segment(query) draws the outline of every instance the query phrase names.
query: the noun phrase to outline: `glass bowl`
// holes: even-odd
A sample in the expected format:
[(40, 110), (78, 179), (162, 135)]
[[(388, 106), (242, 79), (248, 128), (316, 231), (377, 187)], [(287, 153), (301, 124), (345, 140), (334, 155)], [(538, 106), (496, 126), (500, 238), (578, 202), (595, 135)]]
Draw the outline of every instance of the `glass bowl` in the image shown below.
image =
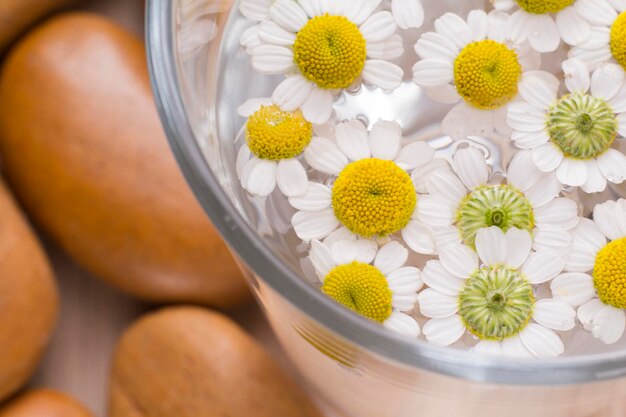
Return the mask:
[[(626, 410), (626, 351), (607, 351), (592, 355), (566, 357), (550, 360), (529, 360), (496, 358), (448, 348), (442, 348), (396, 335), (336, 304), (303, 278), (298, 263), (288, 254), (289, 240), (269, 232), (258, 211), (241, 192), (234, 170), (236, 151), (234, 141), (242, 121), (229, 118), (243, 99), (265, 93), (275, 80), (254, 78), (245, 54), (238, 53), (238, 36), (226, 36), (243, 29), (235, 0), (149, 0), (147, 7), (147, 39), (149, 64), (156, 101), (165, 130), (177, 159), (190, 185), (207, 213), (244, 266), (249, 283), (283, 347), (305, 383), (328, 415), (357, 417), (470, 416), (505, 416), (561, 417), (622, 416)], [(462, 0), (424, 0), (428, 21), (430, 9), (446, 7), (465, 14), (473, 5), (484, 5), (484, 1)], [(422, 106), (422, 122), (437, 118), (437, 109), (426, 108), (415, 91), (416, 101), (408, 104)], [(445, 148), (450, 143), (434, 134), (421, 131)], [(507, 152), (495, 150), (492, 163), (496, 165)], [(264, 208), (279, 216), (283, 208), (276, 205)], [(613, 191), (624, 195), (624, 186)]]

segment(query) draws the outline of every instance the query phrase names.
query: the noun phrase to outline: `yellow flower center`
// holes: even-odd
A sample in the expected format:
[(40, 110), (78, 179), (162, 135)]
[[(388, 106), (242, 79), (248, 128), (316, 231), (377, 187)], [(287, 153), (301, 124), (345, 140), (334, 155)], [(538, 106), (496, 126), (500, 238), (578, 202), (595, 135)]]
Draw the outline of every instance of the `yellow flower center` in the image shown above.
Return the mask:
[(468, 44), (460, 53), (454, 62), (454, 77), (456, 89), (466, 102), (477, 108), (487, 110), (499, 108), (515, 97), (518, 92), (518, 85), (523, 70), (518, 60), (517, 53), (503, 44), (492, 40), (484, 40)]
[(346, 167), (339, 175), (332, 188), (332, 202), (335, 215), (339, 221), (354, 233), (366, 237), (383, 236), (391, 234), (405, 227), (409, 221), (415, 209), (417, 201), (417, 195), (409, 175), (392, 161), (370, 158), (353, 162)]
[(518, 5), (524, 10), (529, 13), (535, 14), (556, 13), (560, 11), (573, 4), (575, 0), (517, 0)]
[(331, 298), (358, 313), (370, 319), (380, 323), (384, 322), (392, 313), (392, 293), (388, 286), (387, 280), (380, 270), (373, 266), (355, 261), (350, 264), (340, 265), (331, 270), (324, 280), (322, 291)]
[(622, 12), (615, 21), (612, 26), (610, 34), (610, 45), (612, 54), (616, 60), (622, 67), (626, 69), (626, 12)]
[(248, 119), (246, 127), (246, 139), (251, 152), (260, 159), (271, 160), (280, 160), (293, 158), (301, 154), (312, 139), (312, 124), (305, 120), (300, 111), (290, 112), (281, 111), (279, 107), (275, 105), (263, 106)]
[(593, 272), (594, 284), (600, 300), (604, 303), (617, 308), (626, 308), (626, 237), (612, 241), (607, 244), (597, 255)]
[(348, 87), (358, 78), (364, 67), (366, 56), (366, 42), (358, 26), (343, 16), (332, 16), (327, 14), (310, 19), (297, 35), (294, 45), (294, 60), (303, 76), (325, 89), (339, 89)]
[(463, 289), (459, 297), (459, 313), (469, 331), (481, 339), (494, 340), (501, 340), (515, 335), (525, 328), (532, 316), (535, 299), (532, 286), (522, 273), (518, 271), (505, 266), (495, 266), (493, 267), (483, 267), (472, 274), (466, 281)]
[(586, 94), (572, 94), (562, 97), (549, 111), (546, 123), (546, 127), (552, 142), (558, 146), (566, 157), (586, 160), (596, 158), (607, 150), (616, 138), (618, 124), (614, 112), (605, 100)]

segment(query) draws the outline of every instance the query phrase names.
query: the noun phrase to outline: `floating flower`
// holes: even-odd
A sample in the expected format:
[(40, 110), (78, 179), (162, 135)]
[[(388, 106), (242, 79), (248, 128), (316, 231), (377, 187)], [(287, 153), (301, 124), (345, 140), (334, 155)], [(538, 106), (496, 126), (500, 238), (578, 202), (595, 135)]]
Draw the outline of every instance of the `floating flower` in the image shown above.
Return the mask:
[(566, 259), (565, 269), (567, 272), (557, 277), (550, 285), (554, 298), (563, 300), (578, 308), (577, 314), (585, 329), (607, 344), (615, 343), (622, 337), (626, 324), (626, 316), (624, 312), (626, 305), (626, 200), (621, 199), (616, 202), (610, 201), (596, 206), (593, 213), (593, 221), (584, 218), (573, 232), (573, 240), (571, 250)]
[(328, 121), (332, 113), (334, 97), (339, 91), (347, 89), (361, 81), (390, 91), (401, 85), (403, 69), (388, 61), (401, 55), (403, 50), (401, 37), (396, 34), (397, 26), (391, 13), (387, 11), (375, 11), (382, 0), (355, 1), (351, 2), (314, 0), (242, 0), (240, 10), (247, 17), (261, 23), (242, 34), (242, 43), (250, 53), (253, 67), (264, 74), (283, 74), (288, 77), (275, 89), (272, 98), (284, 111), (291, 111), (301, 108), (305, 118), (313, 123), (322, 124)]
[(242, 187), (253, 195), (266, 196), (272, 193), (277, 185), (281, 192), (287, 196), (299, 196), (305, 194), (308, 189), (308, 178), (304, 168), (298, 159), (310, 143), (313, 136), (313, 125), (304, 118), (301, 111), (283, 111), (269, 99), (250, 99), (240, 107), (238, 111), (241, 116), (248, 118), (245, 128), (245, 137), (246, 143), (240, 148), (237, 159), (237, 170)]
[(519, 8), (512, 15), (508, 23), (507, 39), (519, 43), (528, 41), (531, 47), (537, 51), (543, 53), (556, 51), (562, 40), (568, 45), (575, 46), (587, 41), (591, 35), (591, 26), (585, 18), (585, 13), (588, 7), (587, 3), (595, 3), (595, 0), (491, 0), (496, 10), (509, 11), (515, 7)]
[(398, 26), (403, 29), (416, 28), (421, 27), (424, 21), (424, 9), (421, 0), (392, 0), (391, 7), (393, 16)]
[(579, 222), (577, 202), (566, 198), (556, 198), (561, 190), (561, 186), (553, 173), (541, 173), (534, 165), (529, 151), (518, 152), (509, 165), (506, 182), (493, 184), (489, 181), (490, 173), (483, 152), (476, 148), (458, 149), (453, 158), (454, 173), (449, 170), (440, 169), (429, 175), (426, 181), (426, 187), (430, 195), (420, 196), (417, 218), (430, 227), (440, 239), (436, 242), (439, 248), (451, 243), (463, 242), (467, 246), (474, 248), (476, 235), (479, 230), (487, 227), (496, 226), (506, 232), (512, 227), (533, 233), (533, 247), (538, 250), (550, 250), (563, 255), (568, 251), (571, 240), (569, 231)]
[(569, 57), (581, 59), (592, 71), (600, 64), (605, 63), (613, 59), (626, 69), (626, 3), (619, 0), (578, 0), (576, 6), (578, 12), (588, 20), (592, 26), (590, 39), (571, 49), (569, 53)]
[(336, 125), (334, 140), (315, 136), (303, 155), (311, 167), (320, 172), (332, 176), (334, 180), (329, 185), (310, 181), (307, 195), (289, 198), (290, 205), (299, 210), (291, 219), (296, 233), (303, 240), (321, 239), (339, 229), (366, 238), (386, 237), (399, 231), (409, 247), (419, 253), (435, 253), (434, 238), (429, 228), (416, 219), (417, 196), (416, 185), (409, 174), (410, 171), (419, 172), (419, 178), (429, 170), (441, 168), (441, 164), (433, 160), (434, 150), (424, 142), (415, 142), (401, 148), (402, 130), (397, 122), (380, 121), (375, 124), (369, 134), (363, 124), (358, 119)]
[(399, 243), (392, 241), (379, 248), (374, 240), (341, 240), (329, 245), (313, 240), (310, 254), (310, 258), (322, 283), (322, 292), (339, 303), (371, 320), (381, 323), (389, 329), (411, 337), (419, 337), (420, 331), (418, 323), (411, 317), (403, 313), (414, 309), (417, 299), (417, 292), (423, 285), (418, 268), (405, 266), (409, 255), (408, 250)]
[(586, 192), (600, 192), (606, 188), (607, 182), (620, 183), (626, 179), (626, 156), (611, 146), (619, 135), (621, 141), (626, 132), (626, 88), (623, 88), (624, 72), (617, 64), (604, 64), (590, 75), (582, 61), (571, 59), (564, 62), (565, 82), (568, 93), (558, 97), (559, 81), (547, 72), (537, 72), (526, 75), (520, 85), (520, 94), (524, 100), (509, 106), (507, 122), (514, 130), (512, 139), (518, 147), (531, 150), (535, 164), (542, 172), (556, 172), (557, 178), (565, 186), (579, 186)]
[(477, 351), (514, 356), (554, 357), (564, 353), (564, 344), (554, 330), (563, 331), (572, 329), (575, 325), (576, 312), (566, 301), (551, 298), (536, 299), (533, 285), (548, 282), (562, 271), (564, 263), (563, 259), (551, 252), (531, 252), (531, 235), (527, 231), (511, 228), (505, 233), (499, 228), (495, 226), (478, 231), (476, 238), (477, 255), (470, 247), (459, 244), (450, 245), (441, 251), (439, 260), (432, 260), (427, 263), (422, 273), (423, 282), (430, 287), (419, 294), (418, 299), (421, 313), (431, 319), (423, 326), (423, 333), (431, 343), (445, 346), (453, 344), (468, 331), (480, 340), (473, 349)]
[(434, 100), (447, 103), (458, 103), (443, 120), (442, 127), (445, 133), (455, 138), (463, 138), (472, 134), (489, 134), (495, 129), (506, 130), (504, 120), (506, 113), (506, 105), (517, 96), (519, 83), (524, 72), (538, 64), (538, 54), (520, 45), (508, 43), (505, 38), (509, 16), (501, 12), (493, 11), (488, 15), (479, 9), (469, 13), (467, 21), (452, 13), (448, 13), (435, 21), (435, 32), (429, 32), (422, 35), (415, 46), (416, 52), (422, 59), (413, 66), (413, 82), (424, 89)]

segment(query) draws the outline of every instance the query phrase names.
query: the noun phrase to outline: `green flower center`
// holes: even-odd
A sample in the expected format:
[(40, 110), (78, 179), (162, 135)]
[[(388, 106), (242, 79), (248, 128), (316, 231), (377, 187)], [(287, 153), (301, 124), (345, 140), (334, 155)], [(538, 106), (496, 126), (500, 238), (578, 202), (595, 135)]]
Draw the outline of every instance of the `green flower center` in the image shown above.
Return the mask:
[(532, 205), (522, 192), (507, 184), (499, 185), (484, 185), (476, 188), (461, 202), (457, 211), (456, 221), (465, 245), (475, 248), (476, 233), (482, 228), (497, 226), (505, 232), (512, 227), (531, 232), (534, 227), (534, 214)]
[(468, 278), (459, 297), (459, 313), (469, 331), (481, 339), (485, 340), (501, 340), (515, 335), (525, 328), (532, 316), (535, 299), (531, 285), (521, 272), (504, 266), (482, 267)]
[(573, 4), (575, 0), (517, 0), (518, 5), (524, 10), (529, 13), (535, 14), (556, 13), (560, 11)]
[(457, 57), (454, 63), (454, 78), (457, 91), (466, 102), (477, 108), (486, 110), (498, 108), (507, 103), (518, 94), (518, 85), (523, 70), (518, 60), (517, 53), (501, 43), (491, 40), (484, 40), (468, 44)]
[(597, 253), (593, 274), (594, 284), (599, 297), (602, 302), (617, 308), (626, 308), (626, 237), (612, 241)]
[(313, 17), (298, 33), (294, 45), (294, 60), (304, 77), (325, 89), (339, 89), (348, 87), (357, 79), (363, 70), (366, 58), (366, 42), (358, 26), (343, 16), (326, 15)]
[(278, 160), (294, 158), (302, 153), (311, 140), (313, 132), (311, 123), (305, 120), (300, 111), (288, 112), (281, 111), (279, 107), (275, 105), (263, 106), (248, 119), (246, 126), (246, 139), (251, 152), (260, 159), (271, 160)]
[(407, 225), (415, 209), (417, 202), (417, 195), (410, 177), (407, 173), (392, 161), (369, 158), (350, 163), (339, 175), (332, 188), (332, 203), (335, 215), (339, 221), (354, 233), (364, 237), (384, 236), (397, 232)]
[(351, 264), (340, 265), (331, 270), (324, 280), (322, 291), (327, 295), (348, 308), (370, 319), (380, 323), (384, 322), (392, 313), (392, 293), (388, 286), (387, 280), (380, 270), (371, 265), (353, 261)]
[(585, 160), (595, 158), (607, 150), (616, 138), (618, 125), (614, 112), (605, 100), (586, 94), (571, 94), (563, 97), (550, 109), (547, 118), (546, 127), (552, 142), (557, 145), (566, 157)]
[(613, 56), (620, 65), (626, 70), (626, 12), (622, 12), (615, 21), (612, 26), (610, 34), (610, 47)]

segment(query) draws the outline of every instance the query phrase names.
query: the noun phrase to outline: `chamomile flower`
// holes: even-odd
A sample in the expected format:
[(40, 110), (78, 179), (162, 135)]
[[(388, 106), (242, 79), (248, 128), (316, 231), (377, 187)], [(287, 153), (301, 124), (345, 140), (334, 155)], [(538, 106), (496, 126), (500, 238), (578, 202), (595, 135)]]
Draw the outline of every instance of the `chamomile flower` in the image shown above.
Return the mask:
[(284, 74), (287, 78), (275, 88), (272, 98), (283, 111), (291, 111), (301, 108), (305, 118), (313, 123), (322, 124), (328, 121), (332, 113), (334, 97), (339, 92), (361, 82), (388, 90), (392, 90), (400, 86), (403, 75), (402, 68), (388, 61), (401, 55), (403, 50), (401, 37), (396, 34), (397, 26), (390, 11), (375, 11), (382, 0), (346, 1), (304, 0), (242, 0), (240, 10), (246, 17), (261, 22), (242, 35), (242, 43), (250, 53), (253, 68), (265, 74)]
[(392, 0), (391, 5), (392, 14), (398, 26), (403, 29), (416, 28), (421, 27), (424, 21), (424, 9), (421, 0)]
[(571, 240), (569, 231), (579, 222), (577, 202), (569, 199), (557, 197), (561, 190), (561, 186), (553, 173), (542, 173), (535, 168), (529, 151), (519, 151), (509, 165), (506, 182), (490, 182), (490, 172), (482, 151), (476, 148), (458, 149), (453, 157), (453, 172), (441, 168), (428, 176), (426, 185), (429, 195), (420, 196), (417, 218), (430, 227), (440, 239), (436, 242), (439, 248), (461, 242), (474, 249), (476, 234), (480, 229), (495, 226), (506, 232), (512, 227), (533, 233), (533, 247), (537, 250), (550, 250), (563, 255), (568, 251)]
[(519, 43), (528, 41), (531, 47), (537, 51), (543, 53), (556, 51), (562, 40), (568, 45), (575, 46), (587, 41), (591, 35), (591, 26), (584, 16), (586, 0), (491, 0), (495, 9), (508, 12), (513, 9), (517, 8), (510, 18), (506, 38)]
[(570, 58), (577, 58), (581, 60), (592, 70), (601, 64), (613, 60), (626, 69), (626, 2), (619, 0), (578, 0), (576, 5), (577, 9), (592, 25), (590, 38), (570, 50), (569, 54)]
[(316, 272), (322, 284), (321, 288), (322, 292), (339, 303), (371, 320), (375, 321), (396, 332), (412, 337), (420, 336), (420, 328), (417, 322), (411, 317), (403, 313), (414, 309), (417, 299), (417, 292), (423, 285), (418, 268), (405, 266), (410, 252), (398, 242), (392, 241), (379, 248), (373, 240), (357, 239), (359, 240), (341, 240), (327, 245), (316, 240), (312, 241), (310, 257)]
[(605, 64), (597, 68), (591, 76), (582, 61), (571, 59), (563, 63), (567, 93), (559, 97), (559, 81), (547, 72), (536, 72), (526, 75), (519, 86), (522, 100), (509, 106), (507, 122), (514, 131), (511, 138), (518, 147), (531, 150), (535, 165), (543, 172), (555, 172), (559, 181), (564, 185), (581, 187), (583, 191), (590, 193), (604, 191), (608, 181), (619, 184), (626, 179), (626, 156), (612, 147), (617, 137), (620, 141), (626, 133), (626, 88), (624, 84), (624, 72), (617, 64)]
[(236, 166), (242, 187), (253, 195), (266, 196), (272, 193), (277, 185), (281, 192), (287, 196), (297, 196), (304, 195), (308, 189), (308, 177), (305, 169), (298, 158), (311, 142), (313, 135), (313, 125), (303, 118), (302, 112), (298, 110), (289, 112), (282, 110), (268, 98), (250, 99), (237, 109), (240, 115), (248, 118), (245, 127), (245, 144), (241, 146), (238, 154)]
[(423, 332), (430, 343), (446, 346), (454, 343), (469, 332), (479, 340), (473, 350), (511, 356), (542, 357), (554, 357), (563, 353), (565, 346), (555, 331), (571, 330), (575, 325), (576, 312), (566, 301), (546, 298), (537, 301), (533, 285), (549, 282), (563, 270), (564, 260), (551, 252), (531, 252), (531, 236), (527, 231), (511, 228), (505, 234), (500, 228), (493, 226), (479, 231), (476, 237), (477, 253), (469, 247), (459, 244), (450, 245), (441, 251), (439, 260), (430, 260), (422, 271), (422, 280), (430, 287), (419, 293), (418, 300), (421, 313), (430, 319), (423, 327)]
[(422, 59), (413, 66), (413, 82), (424, 89), (434, 100), (446, 103), (458, 103), (442, 121), (442, 128), (445, 133), (456, 139), (472, 135), (490, 134), (495, 128), (499, 131), (506, 130), (505, 116), (507, 104), (517, 96), (519, 83), (524, 72), (537, 66), (539, 62), (538, 54), (530, 48), (508, 42), (504, 37), (507, 31), (509, 16), (500, 11), (492, 11), (489, 15), (479, 10), (473, 10), (468, 16), (467, 20), (449, 12), (435, 21), (435, 32), (424, 33), (416, 43), (415, 50)]
[(593, 213), (593, 221), (584, 218), (573, 232), (573, 240), (570, 253), (566, 256), (565, 273), (555, 278), (551, 285), (553, 297), (566, 301), (578, 309), (577, 314), (585, 329), (607, 344), (615, 343), (622, 337), (626, 324), (626, 316), (624, 310), (626, 306), (626, 200), (621, 199), (617, 201), (610, 201), (596, 206)]
[[(421, 177), (431, 170), (439, 169), (442, 165), (433, 159), (434, 150), (425, 142), (417, 142), (401, 147), (402, 131), (397, 122), (380, 121), (375, 124), (369, 134), (363, 124), (356, 119), (336, 125), (334, 139), (315, 137), (304, 153), (305, 159), (311, 167), (320, 172), (331, 176), (331, 181), (326, 183), (310, 182), (308, 191), (303, 197), (293, 197), (289, 199), (290, 204), (299, 211), (291, 219), (297, 236), (306, 241), (321, 239), (338, 230), (366, 238), (384, 237), (400, 232), (407, 245), (416, 252), (435, 254), (434, 237), (429, 228), (416, 219), (418, 202), (416, 186), (419, 186)], [(409, 174), (418, 172), (415, 184)]]

